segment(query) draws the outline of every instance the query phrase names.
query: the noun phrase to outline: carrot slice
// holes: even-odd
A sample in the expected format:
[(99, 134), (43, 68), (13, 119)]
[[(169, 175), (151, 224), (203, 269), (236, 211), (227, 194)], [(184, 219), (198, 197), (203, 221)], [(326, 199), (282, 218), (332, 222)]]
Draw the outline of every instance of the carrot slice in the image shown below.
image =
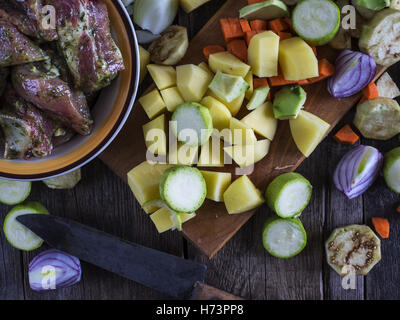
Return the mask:
[(246, 32), (246, 39), (247, 45), (249, 45), (252, 37), (257, 34), (257, 31), (253, 31), (253, 30), (249, 32)]
[(292, 37), (292, 34), (288, 32), (279, 32), (276, 34), (280, 37), (280, 41), (282, 41), (288, 39)]
[(250, 25), (248, 21), (244, 19), (240, 19), (240, 23), (242, 30), (244, 33), (252, 31), (251, 30), (251, 29)]
[(247, 46), (244, 40), (238, 39), (230, 41), (227, 45), (227, 48), (229, 52), (230, 52), (242, 61), (246, 63), (247, 63), (248, 51)]
[(216, 45), (210, 45), (203, 48), (203, 53), (207, 60), (208, 59), (211, 54), (219, 53), (217, 52), (222, 52), (227, 51), (222, 46)]
[(277, 19), (270, 20), (268, 23), (268, 27), (269, 29), (277, 34), (280, 32), (284, 31), (289, 29), (289, 25), (282, 19), (277, 18)]
[(383, 238), (389, 238), (390, 228), (390, 224), (388, 220), (384, 218), (373, 217), (371, 220), (372, 220), (372, 223), (377, 233)]
[(245, 34), (242, 30), (242, 28), (240, 24), (240, 19), (238, 18), (222, 18), (224, 19), (220, 19), (220, 24), (223, 35), (226, 42), (227, 43), (231, 40), (236, 38), (240, 38), (244, 36)]
[(334, 135), (334, 139), (338, 142), (344, 144), (354, 145), (359, 139), (359, 136), (353, 131), (351, 127), (347, 124), (342, 128)]
[(369, 100), (371, 100), (379, 97), (379, 92), (377, 87), (374, 82), (371, 82), (367, 87), (362, 90), (363, 95)]
[(267, 30), (267, 22), (263, 20), (254, 20), (250, 22), (251, 29), (258, 32), (262, 32)]
[(256, 89), (260, 87), (269, 87), (269, 84), (267, 78), (256, 78), (256, 76), (253, 80), (253, 85), (254, 89)]
[(276, 76), (268, 78), (269, 83), (271, 87), (277, 86), (281, 86), (285, 85), (299, 83), (296, 81), (286, 80), (284, 77), (282, 72), (280, 68), (279, 68), (278, 72), (278, 76)]
[(298, 81), (299, 85), (306, 85), (315, 83), (323, 80), (333, 75), (335, 71), (335, 67), (326, 59), (325, 58), (318, 61), (319, 76), (317, 77), (311, 78), (304, 80)]

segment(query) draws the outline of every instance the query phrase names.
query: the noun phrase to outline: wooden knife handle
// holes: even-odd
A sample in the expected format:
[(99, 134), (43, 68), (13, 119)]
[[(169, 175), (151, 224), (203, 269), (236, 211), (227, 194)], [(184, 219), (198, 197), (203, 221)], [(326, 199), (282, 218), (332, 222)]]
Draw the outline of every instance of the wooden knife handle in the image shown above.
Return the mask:
[(233, 295), (221, 290), (205, 284), (203, 283), (197, 282), (193, 291), (191, 298), (191, 300), (245, 300), (241, 298)]

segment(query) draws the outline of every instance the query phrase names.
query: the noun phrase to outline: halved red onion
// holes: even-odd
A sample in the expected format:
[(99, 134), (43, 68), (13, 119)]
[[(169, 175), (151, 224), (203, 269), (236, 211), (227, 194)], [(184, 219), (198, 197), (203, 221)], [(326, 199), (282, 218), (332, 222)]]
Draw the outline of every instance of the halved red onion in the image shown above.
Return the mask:
[(360, 145), (348, 152), (340, 161), (335, 170), (333, 177), (334, 184), (338, 190), (342, 192), (350, 199), (357, 197), (366, 191), (374, 182), (378, 176), (383, 162), (383, 156), (375, 147)]
[(340, 53), (335, 62), (336, 70), (334, 75), (327, 80), (327, 88), (331, 95), (336, 98), (343, 98), (351, 96), (359, 92), (367, 86), (373, 79), (376, 73), (376, 64), (373, 58), (366, 54), (359, 52), (349, 50), (345, 50)]
[(50, 290), (67, 287), (77, 283), (81, 278), (81, 267), (79, 259), (75, 257), (55, 249), (50, 249), (39, 254), (33, 258), (29, 265), (29, 281), (31, 289), (38, 291)]

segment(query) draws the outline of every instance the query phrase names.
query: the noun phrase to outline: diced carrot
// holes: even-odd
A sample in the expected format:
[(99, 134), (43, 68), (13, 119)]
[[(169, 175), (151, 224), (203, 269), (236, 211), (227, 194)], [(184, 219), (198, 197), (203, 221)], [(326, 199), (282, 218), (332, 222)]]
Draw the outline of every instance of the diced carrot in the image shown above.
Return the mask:
[(222, 32), (224, 36), (226, 43), (227, 43), (231, 40), (236, 38), (240, 38), (244, 36), (245, 34), (242, 30), (240, 23), (240, 19), (238, 18), (229, 18), (225, 19), (220, 19), (220, 23)]
[(267, 78), (258, 78), (254, 77), (253, 81), (253, 85), (254, 89), (256, 89), (262, 87), (269, 87), (269, 84)]
[(400, 205), (399, 205), (396, 210), (398, 214), (399, 212), (400, 214)]
[(240, 19), (240, 23), (242, 30), (244, 33), (252, 31), (251, 30), (251, 28), (249, 22), (245, 19)]
[(255, 31), (249, 31), (251, 32), (246, 32), (246, 41), (248, 46), (250, 43), (251, 38), (258, 33)]
[(342, 128), (334, 135), (334, 139), (338, 142), (344, 144), (354, 145), (359, 139), (359, 136), (354, 132), (350, 126), (350, 125), (347, 124)]
[(302, 80), (299, 80), (297, 83), (300, 85), (307, 85), (311, 83), (310, 80), (311, 79), (306, 79)]
[(305, 80), (299, 81), (300, 86), (301, 85), (306, 85), (315, 83), (323, 80), (333, 75), (335, 71), (335, 67), (326, 59), (324, 58), (318, 61), (319, 76), (318, 77), (310, 78)]
[(317, 48), (315, 46), (311, 46), (311, 47), (313, 51), (315, 56), (317, 56)]
[(390, 224), (388, 220), (384, 218), (373, 217), (371, 220), (372, 220), (372, 223), (377, 233), (383, 238), (389, 238), (390, 228)]
[(246, 63), (247, 63), (248, 50), (245, 41), (240, 39), (236, 39), (231, 41), (227, 44), (227, 48), (229, 52), (230, 52), (242, 61)]
[(362, 90), (363, 95), (369, 100), (371, 100), (379, 97), (379, 92), (377, 87), (374, 82), (371, 82), (367, 87)]
[(206, 59), (209, 59), (209, 56), (212, 54), (219, 53), (217, 52), (222, 52), (227, 51), (222, 46), (216, 45), (210, 45), (203, 48), (203, 53)]
[(296, 81), (286, 80), (283, 75), (282, 71), (279, 68), (278, 75), (279, 76), (275, 76), (268, 78), (269, 83), (271, 87), (277, 86), (281, 86), (290, 84), (294, 84), (298, 82)]
[(251, 29), (258, 32), (262, 32), (267, 30), (267, 22), (263, 20), (254, 20), (250, 22)]
[(292, 37), (292, 34), (288, 32), (279, 32), (276, 34), (280, 37), (280, 41), (282, 41), (288, 39)]
[(268, 23), (268, 29), (276, 33), (276, 34), (280, 34), (278, 33), (289, 29), (289, 25), (282, 19), (277, 18), (277, 19), (270, 20)]
[(292, 19), (288, 17), (285, 17), (281, 19), (288, 25), (288, 29), (294, 34), (296, 33), (293, 27)]

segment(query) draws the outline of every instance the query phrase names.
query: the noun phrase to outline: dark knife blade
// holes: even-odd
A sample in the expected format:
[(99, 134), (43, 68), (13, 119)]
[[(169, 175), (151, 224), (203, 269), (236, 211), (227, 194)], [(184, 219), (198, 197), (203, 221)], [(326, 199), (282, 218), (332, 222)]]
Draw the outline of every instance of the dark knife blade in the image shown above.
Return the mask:
[(95, 229), (70, 220), (50, 215), (28, 214), (19, 216), (16, 219), (53, 247), (77, 257), (82, 260), (117, 274), (141, 284), (180, 299), (189, 298), (197, 282), (204, 282), (205, 278), (206, 266), (201, 264), (129, 242)]

